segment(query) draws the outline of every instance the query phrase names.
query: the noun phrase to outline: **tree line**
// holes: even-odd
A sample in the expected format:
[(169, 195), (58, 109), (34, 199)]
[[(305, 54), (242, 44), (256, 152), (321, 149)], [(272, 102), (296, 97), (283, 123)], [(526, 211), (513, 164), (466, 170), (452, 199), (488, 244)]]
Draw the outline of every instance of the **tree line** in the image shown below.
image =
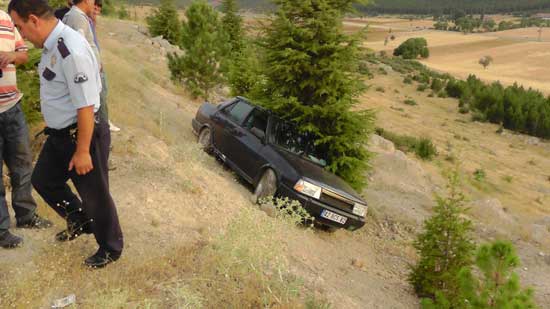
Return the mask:
[(529, 1), (507, 0), (386, 0), (382, 1), (377, 1), (367, 6), (363, 6), (358, 9), (363, 13), (418, 14), (443, 15), (449, 15), (457, 11), (461, 11), (467, 14), (479, 14), (506, 13), (543, 10), (550, 8), (550, 0), (533, 0)]
[(523, 133), (544, 138), (550, 138), (550, 98), (544, 96), (541, 92), (531, 89), (526, 89), (522, 86), (515, 84), (513, 86), (505, 87), (499, 82), (495, 82), (490, 84), (486, 84), (474, 75), (470, 75), (466, 81), (452, 79), (447, 83), (446, 91), (450, 97), (459, 98), (461, 107), (466, 106), (471, 110), (477, 111), (481, 113), (481, 120), (486, 120), (493, 123), (502, 124), (504, 128)]

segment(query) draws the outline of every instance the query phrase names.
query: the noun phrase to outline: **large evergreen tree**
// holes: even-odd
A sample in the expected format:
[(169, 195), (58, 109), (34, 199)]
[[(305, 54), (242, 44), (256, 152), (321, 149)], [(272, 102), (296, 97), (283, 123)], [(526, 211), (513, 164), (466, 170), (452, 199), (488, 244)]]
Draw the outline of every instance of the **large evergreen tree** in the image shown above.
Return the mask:
[(448, 198), (437, 197), (437, 204), (434, 215), (424, 223), (424, 230), (418, 237), (414, 245), (419, 254), (420, 258), (417, 264), (413, 266), (412, 271), (409, 276), (409, 281), (413, 286), (416, 292), (420, 297), (433, 298), (438, 294), (452, 303), (457, 301), (459, 288), (458, 273), (464, 267), (471, 266), (475, 246), (471, 238), (472, 227), (471, 222), (463, 217), (465, 210), (463, 206), (464, 196), (459, 190), (459, 175), (455, 172), (449, 176), (449, 194)]
[(184, 55), (168, 54), (168, 65), (174, 81), (182, 81), (194, 97), (201, 97), (208, 100), (213, 89), (218, 85), (223, 82), (223, 78), (220, 67), (223, 56), (227, 53), (227, 39), (224, 31), (221, 31), (221, 23), (217, 12), (204, 0), (196, 0), (190, 5), (186, 11), (186, 21), (183, 22), (182, 35), (180, 46), (184, 51)]
[(237, 53), (241, 51), (243, 47), (244, 43), (243, 38), (243, 22), (241, 16), (238, 15), (238, 9), (237, 5), (236, 0), (223, 0), (221, 6), (221, 10), (223, 14), (222, 21), (222, 25), (228, 36), (231, 53)]
[(318, 136), (317, 145), (328, 153), (328, 169), (340, 176), (357, 189), (362, 188), (365, 184), (364, 176), (370, 155), (365, 147), (373, 127), (374, 116), (371, 111), (351, 111), (357, 102), (357, 97), (365, 87), (358, 71), (361, 38), (344, 35), (342, 27), (342, 19), (345, 13), (351, 11), (354, 0), (311, 0), (305, 1), (283, 0), (274, 0), (278, 7), (274, 18), (266, 30), (266, 35), (262, 43), (265, 48), (265, 69), (266, 83), (261, 85), (259, 97), (262, 102), (284, 118), (296, 121), (301, 130), (311, 132)]
[(161, 35), (169, 42), (174, 45), (176, 45), (180, 43), (182, 32), (181, 26), (176, 8), (174, 4), (174, 0), (162, 0), (159, 8), (154, 11), (153, 14), (147, 17), (147, 22), (151, 36), (157, 36)]

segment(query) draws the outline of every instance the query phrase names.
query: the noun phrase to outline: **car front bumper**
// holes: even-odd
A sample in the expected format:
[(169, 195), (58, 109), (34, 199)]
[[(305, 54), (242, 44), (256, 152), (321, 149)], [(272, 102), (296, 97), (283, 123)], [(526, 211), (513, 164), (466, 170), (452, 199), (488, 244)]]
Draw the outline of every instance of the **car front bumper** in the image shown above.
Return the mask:
[[(344, 228), (350, 230), (356, 230), (364, 226), (365, 222), (364, 218), (344, 211), (326, 204), (325, 204), (318, 200), (299, 193), (285, 185), (281, 184), (278, 189), (278, 195), (299, 201), (309, 214), (314, 217), (316, 222), (336, 228)], [(347, 218), (347, 221), (343, 224), (321, 217), (322, 210), (327, 210)]]

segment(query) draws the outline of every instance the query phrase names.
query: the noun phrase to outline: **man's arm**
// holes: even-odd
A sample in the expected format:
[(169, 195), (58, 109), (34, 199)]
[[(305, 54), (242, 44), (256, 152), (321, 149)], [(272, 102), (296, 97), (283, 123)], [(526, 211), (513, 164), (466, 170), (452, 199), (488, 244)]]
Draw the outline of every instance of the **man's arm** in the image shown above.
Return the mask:
[(16, 51), (14, 52), (0, 52), (0, 68), (4, 68), (10, 64), (14, 64), (17, 65), (25, 63), (28, 61), (28, 56), (27, 51)]
[(77, 110), (77, 125), (78, 129), (76, 150), (69, 164), (69, 171), (75, 168), (77, 175), (84, 175), (93, 170), (93, 166), (90, 151), (90, 147), (95, 124), (94, 117), (94, 106), (86, 106), (88, 107), (81, 108)]

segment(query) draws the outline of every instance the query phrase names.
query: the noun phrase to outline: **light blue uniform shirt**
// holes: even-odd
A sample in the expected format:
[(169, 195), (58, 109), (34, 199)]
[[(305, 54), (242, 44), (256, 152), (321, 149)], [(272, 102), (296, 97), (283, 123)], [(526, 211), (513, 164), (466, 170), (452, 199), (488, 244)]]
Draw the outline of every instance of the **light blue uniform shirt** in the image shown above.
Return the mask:
[(100, 106), (100, 92), (102, 87), (99, 72), (99, 65), (89, 44), (82, 35), (59, 21), (56, 26), (45, 41), (40, 63), (39, 62), (41, 110), (47, 126), (54, 129), (62, 129), (77, 122), (77, 110), (89, 106), (94, 106), (94, 112), (97, 112)]

